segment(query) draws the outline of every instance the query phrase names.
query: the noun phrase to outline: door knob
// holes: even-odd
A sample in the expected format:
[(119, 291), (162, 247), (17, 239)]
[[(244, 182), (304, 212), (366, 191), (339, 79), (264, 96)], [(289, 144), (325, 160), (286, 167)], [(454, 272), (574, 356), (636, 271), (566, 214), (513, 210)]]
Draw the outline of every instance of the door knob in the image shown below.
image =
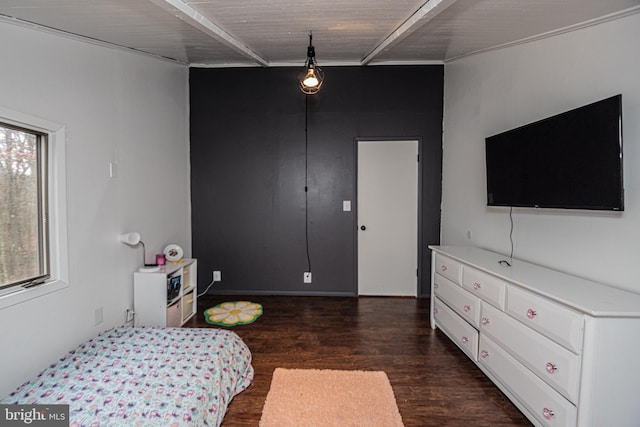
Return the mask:
[(363, 231), (367, 230), (366, 229), (366, 226), (363, 225), (359, 228)]

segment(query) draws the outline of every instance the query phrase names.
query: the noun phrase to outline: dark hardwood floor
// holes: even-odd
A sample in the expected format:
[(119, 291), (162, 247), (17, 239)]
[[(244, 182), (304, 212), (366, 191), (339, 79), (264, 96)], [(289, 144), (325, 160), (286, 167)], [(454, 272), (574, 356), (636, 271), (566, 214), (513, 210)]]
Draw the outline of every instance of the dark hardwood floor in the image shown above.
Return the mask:
[(275, 367), (317, 369), (376, 370), (385, 371), (391, 383), (405, 426), (463, 426), (467, 427), (526, 426), (532, 425), (522, 414), (482, 372), (439, 330), (432, 330), (429, 325), (429, 299), (368, 297), (352, 298), (330, 297), (254, 296), (207, 296), (198, 300), (198, 314), (184, 326), (193, 327), (215, 327), (204, 322), (203, 310), (224, 301), (248, 300), (262, 304), (264, 313), (254, 324), (230, 328), (242, 338), (252, 351), (255, 374), (254, 384), (231, 402), (223, 424), (226, 427), (258, 425)]

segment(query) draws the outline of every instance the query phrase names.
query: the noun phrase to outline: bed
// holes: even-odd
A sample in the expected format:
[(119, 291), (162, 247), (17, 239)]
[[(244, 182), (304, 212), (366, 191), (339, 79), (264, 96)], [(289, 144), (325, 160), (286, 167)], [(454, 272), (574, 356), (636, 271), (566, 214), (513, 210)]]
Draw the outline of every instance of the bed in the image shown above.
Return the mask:
[(198, 426), (202, 425), (217, 426), (221, 424), (228, 405), (233, 397), (247, 388), (253, 381), (253, 370), (250, 351), (242, 340), (232, 331), (208, 328), (140, 328), (122, 327), (107, 331), (83, 344), (43, 371), (34, 379), (24, 384), (0, 403), (7, 404), (69, 404), (70, 426)]

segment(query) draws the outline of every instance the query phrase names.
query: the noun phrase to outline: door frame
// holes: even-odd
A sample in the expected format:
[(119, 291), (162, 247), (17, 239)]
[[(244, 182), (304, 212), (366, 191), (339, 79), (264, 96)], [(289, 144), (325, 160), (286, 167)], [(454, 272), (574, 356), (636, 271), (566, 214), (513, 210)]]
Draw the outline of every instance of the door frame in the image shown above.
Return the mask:
[(359, 234), (358, 213), (358, 145), (359, 141), (417, 141), (418, 145), (418, 160), (417, 211), (418, 219), (417, 230), (418, 234), (417, 239), (417, 246), (416, 250), (417, 262), (416, 298), (420, 298), (421, 285), (423, 278), (422, 252), (423, 218), (422, 196), (423, 192), (423, 145), (421, 137), (381, 137), (355, 137), (353, 141), (354, 159), (354, 200), (352, 204), (353, 214), (354, 266), (353, 267), (354, 287), (355, 295), (360, 297), (359, 290), (358, 263), (358, 238)]

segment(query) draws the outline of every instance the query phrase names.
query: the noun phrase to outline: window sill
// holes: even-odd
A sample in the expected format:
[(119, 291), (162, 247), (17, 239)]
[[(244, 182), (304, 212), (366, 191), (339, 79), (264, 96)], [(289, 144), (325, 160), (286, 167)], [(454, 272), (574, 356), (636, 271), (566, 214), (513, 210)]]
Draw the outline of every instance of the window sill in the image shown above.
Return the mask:
[(68, 283), (61, 280), (52, 280), (31, 288), (18, 287), (15, 289), (10, 289), (3, 292), (5, 293), (0, 292), (0, 310), (18, 304), (61, 290), (68, 287)]

